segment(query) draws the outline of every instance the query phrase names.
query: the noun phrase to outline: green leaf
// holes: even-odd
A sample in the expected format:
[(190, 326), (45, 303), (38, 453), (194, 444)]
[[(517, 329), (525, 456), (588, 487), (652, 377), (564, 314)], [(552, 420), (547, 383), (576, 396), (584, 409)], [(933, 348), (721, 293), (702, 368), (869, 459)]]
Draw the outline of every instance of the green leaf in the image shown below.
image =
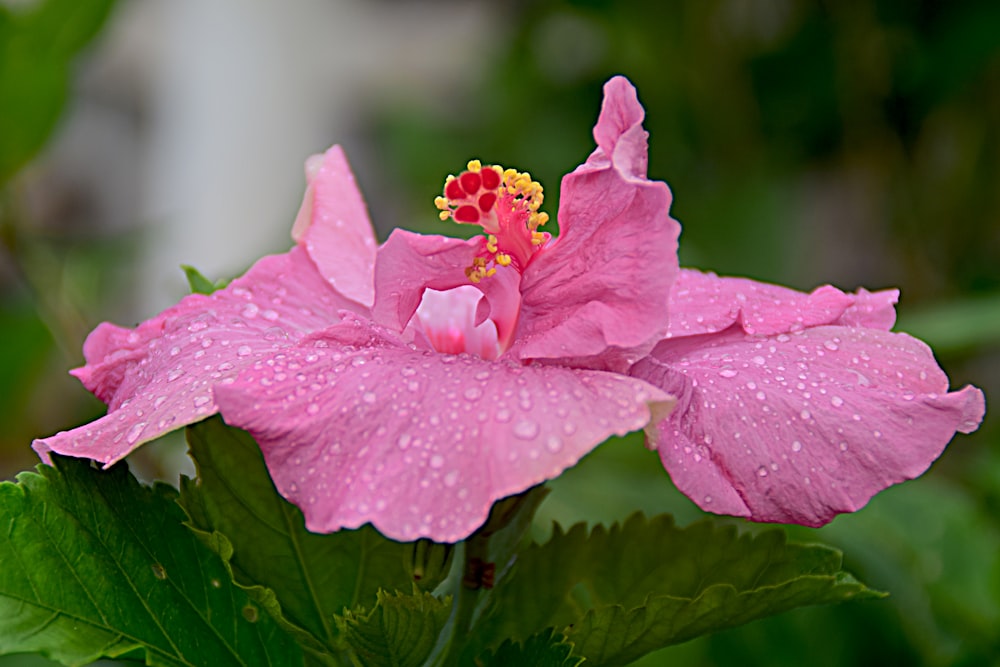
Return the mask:
[(530, 637), (522, 643), (509, 640), (504, 641), (494, 653), (486, 652), (476, 660), (477, 667), (503, 667), (511, 665), (530, 665), (534, 667), (575, 667), (586, 661), (583, 657), (572, 656), (573, 644), (567, 642), (564, 636), (555, 633), (554, 629), (550, 628)]
[[(653, 650), (804, 605), (880, 596), (841, 570), (842, 558), (839, 551), (823, 546), (787, 544), (782, 530), (740, 535), (735, 527), (708, 520), (680, 529), (668, 515), (650, 519), (635, 514), (623, 526), (597, 527), (589, 534), (584, 524), (575, 525), (567, 534), (557, 528), (548, 544), (532, 546), (519, 556), (511, 573), (499, 583), (468, 648), (495, 646), (505, 638), (522, 639), (549, 625), (561, 630), (576, 647), (574, 653), (600, 664), (625, 664)], [(517, 614), (504, 613), (517, 608)]]
[[(300, 509), (284, 500), (274, 488), (257, 445), (249, 434), (227, 426), (215, 417), (188, 428), (188, 442), (198, 470), (198, 480), (181, 479), (181, 503), (188, 513), (193, 527), (210, 535), (217, 533), (229, 538), (218, 544), (230, 544), (233, 552), (231, 563), (237, 581), (248, 586), (263, 586), (273, 592), (272, 605), (265, 596), (257, 598), (275, 614), (279, 605), (283, 619), (309, 635), (298, 637), (312, 650), (328, 652), (342, 648), (333, 616), (345, 609), (374, 606), (379, 589), (409, 591), (416, 584), (420, 590), (432, 590), (446, 577), (450, 560), (448, 548), (423, 541), (409, 544), (390, 541), (370, 526), (324, 535), (307, 532)], [(271, 595), (255, 588), (255, 595)]]
[(48, 0), (15, 10), (0, 5), (0, 185), (39, 150), (55, 126), (66, 100), (71, 60), (92, 38), (102, 24), (114, 4), (113, 0)]
[(439, 599), (426, 592), (415, 592), (412, 596), (399, 593), (392, 595), (379, 590), (377, 597), (377, 605), (369, 612), (347, 612), (336, 620), (347, 642), (358, 658), (361, 664), (366, 666), (415, 667), (422, 664), (432, 651), (451, 611), (451, 598)]
[(216, 291), (225, 287), (229, 281), (224, 279), (220, 279), (213, 282), (206, 277), (195, 268), (189, 265), (181, 265), (189, 284), (192, 293), (208, 295)]
[(85, 664), (102, 657), (144, 657), (149, 665), (265, 665), (302, 663), (300, 650), (286, 633), (230, 580), (225, 564), (183, 525), (184, 515), (176, 503), (177, 491), (167, 485), (141, 486), (121, 463), (105, 473), (91, 467), (89, 461), (54, 457), (56, 467), (38, 466), (38, 473), (20, 473), (17, 483), (0, 483), (0, 525), (5, 527), (0, 554), (0, 653), (38, 652), (69, 665)]

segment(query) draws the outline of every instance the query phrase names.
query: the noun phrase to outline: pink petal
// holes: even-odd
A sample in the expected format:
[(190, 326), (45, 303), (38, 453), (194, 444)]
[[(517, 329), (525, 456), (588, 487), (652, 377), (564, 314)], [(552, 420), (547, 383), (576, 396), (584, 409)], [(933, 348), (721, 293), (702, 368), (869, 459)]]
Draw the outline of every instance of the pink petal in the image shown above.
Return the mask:
[(372, 305), (374, 294), (372, 278), (376, 251), (374, 234), (366, 208), (345, 155), (340, 146), (333, 146), (325, 154), (312, 156), (306, 165), (308, 186), (292, 231), (293, 239), (305, 249), (322, 274), (341, 294), (367, 307)]
[(894, 326), (896, 319), (895, 305), (899, 298), (899, 289), (882, 290), (874, 293), (862, 288), (852, 295), (854, 303), (846, 310), (837, 323), (842, 325), (878, 329), (889, 331)]
[(899, 291), (889, 290), (872, 294), (863, 289), (856, 295), (846, 294), (829, 285), (821, 287), (808, 294), (784, 287), (743, 278), (723, 277), (690, 269), (682, 269), (670, 297), (668, 338), (720, 332), (739, 322), (746, 333), (765, 335), (783, 333), (826, 324), (842, 324), (852, 326), (873, 326), (887, 330), (895, 320), (894, 304)]
[(108, 404), (109, 414), (91, 423), (35, 442), (32, 447), (45, 459), (47, 452), (96, 459), (110, 466), (139, 446), (177, 428), (203, 419), (217, 411), (212, 388), (233, 380), (245, 366), (339, 320), (338, 311), (352, 304), (328, 285), (302, 249), (294, 248), (290, 253), (262, 258), (243, 276), (210, 296), (195, 294), (131, 331), (105, 323), (94, 330), (85, 345), (87, 365), (74, 371), (86, 387)]
[(677, 239), (681, 226), (668, 215), (672, 197), (665, 183), (645, 180), (646, 134), (641, 125), (643, 114), (630, 83), (619, 77), (605, 85), (606, 98), (594, 133), (600, 145), (589, 160), (563, 179), (559, 215), (560, 237), (536, 254), (523, 273), (521, 314), (512, 350), (521, 358), (570, 358), (593, 367), (608, 365), (599, 360), (588, 364), (583, 358), (604, 356), (611, 347), (645, 353), (666, 331), (668, 315), (665, 305), (677, 273)]
[(497, 329), (492, 320), (484, 320), (477, 325), (477, 305), (483, 301), (482, 294), (472, 286), (466, 285), (446, 291), (426, 290), (416, 314), (420, 329), (427, 341), (426, 349), (451, 354), (469, 353), (487, 360), (496, 359), (499, 353)]
[[(451, 543), (465, 538), (484, 522), (492, 503), (559, 474), (612, 434), (621, 434), (644, 427), (651, 419), (651, 406), (666, 411), (673, 399), (643, 382), (607, 373), (487, 361), (470, 355), (442, 355), (390, 344), (390, 336), (369, 334), (361, 322), (351, 321), (331, 328), (311, 346), (299, 346), (249, 368), (235, 384), (217, 388), (216, 395), (226, 422), (250, 431), (260, 445), (279, 492), (303, 510), (310, 531), (329, 532), (370, 522), (382, 533), (399, 541), (424, 537)], [(341, 347), (363, 340), (375, 341), (368, 347)]]
[(647, 174), (647, 146), (648, 134), (642, 127), (644, 116), (644, 110), (638, 100), (635, 88), (625, 77), (615, 76), (604, 85), (604, 96), (598, 121), (592, 132), (598, 147), (590, 159), (605, 166), (609, 160), (624, 175), (639, 179), (645, 179)]
[(483, 242), (481, 237), (465, 240), (434, 235), (422, 235), (396, 228), (378, 251), (375, 267), (375, 299), (372, 312), (374, 321), (401, 332), (413, 317), (427, 288), (442, 291), (470, 283), (464, 271), (472, 262)]
[(654, 443), (676, 486), (706, 511), (749, 517), (754, 520), (820, 526), (839, 513), (860, 509), (877, 491), (925, 472), (956, 432), (975, 431), (984, 414), (983, 392), (971, 386), (948, 394), (948, 381), (925, 344), (909, 336), (870, 329), (827, 326), (772, 337), (748, 336), (735, 326), (722, 334), (669, 340), (631, 370), (634, 374), (679, 397), (676, 411), (659, 425)]

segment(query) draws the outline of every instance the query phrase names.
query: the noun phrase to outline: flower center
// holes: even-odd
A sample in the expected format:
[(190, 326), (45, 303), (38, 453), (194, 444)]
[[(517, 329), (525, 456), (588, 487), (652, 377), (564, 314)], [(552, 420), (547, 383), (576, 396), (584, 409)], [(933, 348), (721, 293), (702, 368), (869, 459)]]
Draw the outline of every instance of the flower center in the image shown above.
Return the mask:
[(434, 199), (442, 220), (451, 219), (460, 224), (479, 224), (487, 234), (487, 244), (465, 273), (473, 284), (495, 274), (498, 267), (512, 266), (522, 271), (535, 252), (551, 238), (550, 234), (536, 230), (548, 221), (548, 213), (539, 212), (543, 199), (543, 187), (528, 174), (494, 165), (483, 166), (479, 160), (472, 160), (459, 176), (448, 175), (442, 195)]

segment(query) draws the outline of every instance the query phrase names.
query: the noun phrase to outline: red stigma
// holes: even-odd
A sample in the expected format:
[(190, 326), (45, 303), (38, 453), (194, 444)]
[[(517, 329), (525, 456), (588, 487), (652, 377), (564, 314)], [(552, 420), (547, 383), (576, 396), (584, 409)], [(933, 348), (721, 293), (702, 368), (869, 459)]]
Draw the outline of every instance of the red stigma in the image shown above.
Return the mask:
[(448, 181), (445, 187), (445, 196), (452, 200), (459, 200), (465, 198), (465, 193), (458, 179), (453, 179)]
[(473, 195), (477, 193), (482, 185), (483, 180), (479, 172), (467, 171), (460, 175), (459, 180), (463, 189), (470, 195)]
[(496, 190), (499, 186), (502, 179), (495, 169), (483, 169), (480, 173), (482, 180), (482, 187), (487, 190)]
[(464, 205), (457, 208), (454, 212), (453, 217), (457, 222), (466, 223), (477, 223), (480, 218), (480, 214), (476, 207), (469, 205)]
[[(497, 195), (493, 192), (487, 192), (480, 196), (478, 200), (478, 205), (481, 211), (488, 212), (493, 207), (497, 200)], [(495, 173), (491, 169), (488, 173)]]

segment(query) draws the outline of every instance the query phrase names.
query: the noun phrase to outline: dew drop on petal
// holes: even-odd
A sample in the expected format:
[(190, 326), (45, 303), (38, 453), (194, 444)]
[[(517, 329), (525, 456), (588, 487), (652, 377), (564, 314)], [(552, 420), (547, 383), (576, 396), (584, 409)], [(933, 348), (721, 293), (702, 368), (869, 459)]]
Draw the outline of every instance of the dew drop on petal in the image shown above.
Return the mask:
[(399, 449), (403, 450), (407, 449), (410, 445), (412, 440), (411, 436), (407, 433), (403, 433), (398, 437), (397, 441), (397, 445)]
[(430, 459), (429, 463), (431, 467), (437, 469), (442, 467), (444, 463), (444, 459), (441, 455), (435, 454)]
[(731, 369), (723, 369), (719, 371), (719, 375), (724, 378), (733, 378), (738, 375), (738, 371)]
[(536, 437), (539, 432), (539, 427), (537, 423), (529, 420), (523, 420), (514, 425), (513, 431), (514, 435), (519, 438), (525, 440), (530, 440)]
[(796, 452), (797, 452), (801, 451), (802, 447), (802, 443), (800, 441), (796, 440), (792, 442), (792, 450)]
[(831, 399), (831, 404), (835, 407), (840, 407), (844, 404), (844, 400), (839, 396), (832, 396)]
[(129, 445), (134, 444), (138, 439), (147, 424), (143, 421), (132, 426), (126, 436), (126, 440)]
[(546, 446), (549, 451), (553, 453), (557, 453), (561, 449), (562, 445), (562, 440), (559, 436), (555, 435), (550, 435), (547, 439)]

